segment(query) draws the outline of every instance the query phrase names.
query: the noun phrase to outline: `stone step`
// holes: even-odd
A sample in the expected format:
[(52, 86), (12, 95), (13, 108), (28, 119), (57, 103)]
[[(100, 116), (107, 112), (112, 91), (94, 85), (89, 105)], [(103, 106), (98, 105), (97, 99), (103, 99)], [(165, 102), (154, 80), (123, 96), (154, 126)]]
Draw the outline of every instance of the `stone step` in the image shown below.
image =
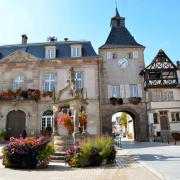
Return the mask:
[(66, 154), (66, 152), (54, 152), (56, 153), (52, 156), (65, 156)]
[(65, 156), (51, 156), (51, 160), (64, 160), (65, 158)]
[(65, 163), (64, 159), (62, 160), (55, 160), (51, 159), (51, 162), (58, 163)]

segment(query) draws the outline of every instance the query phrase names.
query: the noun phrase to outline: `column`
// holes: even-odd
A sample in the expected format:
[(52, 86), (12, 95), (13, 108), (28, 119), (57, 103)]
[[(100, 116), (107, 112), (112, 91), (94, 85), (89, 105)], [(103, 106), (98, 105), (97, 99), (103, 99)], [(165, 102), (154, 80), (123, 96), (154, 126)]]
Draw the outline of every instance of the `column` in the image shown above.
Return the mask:
[(57, 118), (58, 114), (58, 105), (53, 105), (53, 115), (54, 119), (53, 128), (53, 135), (56, 136), (58, 135), (58, 131), (57, 128), (58, 130), (57, 124), (57, 120), (58, 116)]

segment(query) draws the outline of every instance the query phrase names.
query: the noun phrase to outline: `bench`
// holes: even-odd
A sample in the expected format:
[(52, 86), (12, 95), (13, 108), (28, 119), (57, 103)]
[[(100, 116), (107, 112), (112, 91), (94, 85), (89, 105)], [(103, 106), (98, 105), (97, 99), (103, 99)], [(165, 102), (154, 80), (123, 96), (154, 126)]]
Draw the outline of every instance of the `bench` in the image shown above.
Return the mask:
[(176, 146), (176, 141), (180, 141), (180, 133), (175, 132), (171, 134), (173, 138), (175, 140), (175, 144)]

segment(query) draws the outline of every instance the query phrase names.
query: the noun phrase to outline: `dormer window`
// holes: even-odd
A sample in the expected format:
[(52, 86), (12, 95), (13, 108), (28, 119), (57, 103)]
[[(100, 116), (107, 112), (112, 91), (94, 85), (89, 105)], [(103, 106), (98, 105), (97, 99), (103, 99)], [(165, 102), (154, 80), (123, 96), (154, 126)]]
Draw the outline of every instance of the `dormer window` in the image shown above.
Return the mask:
[(46, 46), (46, 50), (45, 55), (46, 59), (52, 59), (56, 58), (56, 47), (54, 46), (48, 46), (47, 48)]
[(82, 49), (81, 45), (72, 45), (71, 48), (71, 57), (81, 57), (82, 55)]

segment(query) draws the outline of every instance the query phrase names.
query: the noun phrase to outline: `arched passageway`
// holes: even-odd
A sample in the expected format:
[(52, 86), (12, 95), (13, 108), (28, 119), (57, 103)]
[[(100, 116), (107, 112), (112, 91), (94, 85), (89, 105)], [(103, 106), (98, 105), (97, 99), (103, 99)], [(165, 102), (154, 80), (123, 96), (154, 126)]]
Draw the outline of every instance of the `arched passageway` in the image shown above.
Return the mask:
[(108, 135), (112, 135), (112, 116), (117, 113), (122, 112), (126, 113), (130, 116), (131, 116), (133, 122), (134, 136), (134, 140), (139, 141), (148, 141), (148, 125), (146, 117), (146, 115), (143, 110), (142, 112), (141, 109), (135, 109), (134, 107), (126, 106), (118, 106), (120, 107), (115, 107), (107, 109), (107, 111), (103, 111), (102, 118), (102, 122), (101, 126), (102, 130), (102, 134)]
[(112, 134), (114, 138), (119, 137), (121, 137), (121, 140), (124, 141), (124, 140), (127, 141), (132, 141), (136, 139), (135, 123), (134, 119), (131, 115), (126, 112), (119, 112), (114, 114), (113, 113), (112, 120)]

